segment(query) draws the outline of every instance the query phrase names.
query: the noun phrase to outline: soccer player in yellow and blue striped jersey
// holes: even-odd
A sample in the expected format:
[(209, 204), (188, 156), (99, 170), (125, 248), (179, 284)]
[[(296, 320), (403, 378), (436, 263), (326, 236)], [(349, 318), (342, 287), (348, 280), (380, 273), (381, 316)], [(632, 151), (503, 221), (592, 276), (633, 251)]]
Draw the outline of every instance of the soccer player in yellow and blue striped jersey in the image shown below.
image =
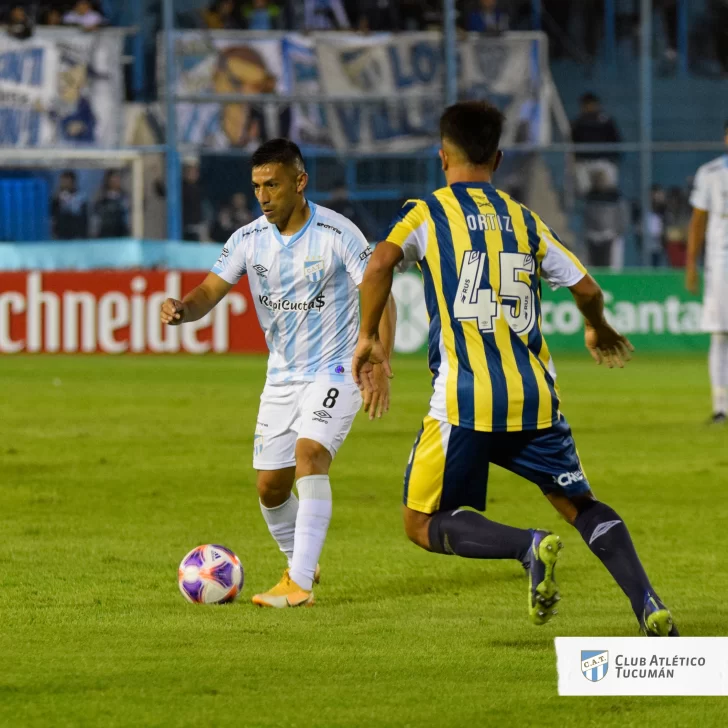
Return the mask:
[(472, 558), (519, 559), (529, 572), (529, 615), (534, 624), (545, 624), (555, 612), (560, 596), (553, 574), (561, 544), (559, 537), (541, 529), (521, 529), (494, 522), (464, 507), (485, 511), (489, 464), (506, 468), (535, 483), (563, 516), (574, 525), (629, 598), (643, 633), (652, 636), (677, 636), (671, 614), (657, 596), (639, 560), (626, 525), (612, 508), (596, 499), (584, 473), (568, 423), (561, 413), (553, 363), (541, 329), (541, 282), (569, 288), (585, 320), (587, 347), (596, 362), (620, 366), (629, 359), (631, 344), (605, 321), (602, 291), (583, 266), (539, 216), (494, 187), (490, 181), (502, 158), (499, 146), (504, 116), (485, 102), (467, 102), (448, 107), (441, 118), (441, 159), (447, 185), (423, 199), (407, 201), (383, 241), (374, 251), (360, 288), (362, 320), (359, 340), (352, 364), (353, 376), (363, 389), (374, 388), (370, 375), (376, 364), (389, 371), (389, 363), (378, 336), (379, 322), (389, 294), (395, 268), (416, 264), (421, 269), (429, 321), (429, 366), (434, 381), (429, 411), (417, 436), (404, 477), (404, 519), (406, 533), (413, 542), (429, 551)]

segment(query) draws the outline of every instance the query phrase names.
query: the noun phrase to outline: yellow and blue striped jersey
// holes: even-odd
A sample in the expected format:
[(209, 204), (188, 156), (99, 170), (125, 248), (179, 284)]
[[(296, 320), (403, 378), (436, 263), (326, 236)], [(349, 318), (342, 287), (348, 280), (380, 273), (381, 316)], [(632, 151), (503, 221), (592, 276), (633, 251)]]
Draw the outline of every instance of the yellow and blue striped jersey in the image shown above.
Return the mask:
[(540, 217), (488, 183), (467, 182), (440, 189), (424, 199), (408, 201), (393, 222), (385, 239), (403, 249), (405, 265), (415, 262), (422, 271), (429, 322), (429, 362), (434, 390), (430, 405), (430, 417), (469, 429), (497, 432), (531, 430), (550, 427), (559, 421), (559, 401), (552, 361), (541, 330), (541, 278), (555, 288), (574, 285), (587, 273), (582, 263), (566, 249)]

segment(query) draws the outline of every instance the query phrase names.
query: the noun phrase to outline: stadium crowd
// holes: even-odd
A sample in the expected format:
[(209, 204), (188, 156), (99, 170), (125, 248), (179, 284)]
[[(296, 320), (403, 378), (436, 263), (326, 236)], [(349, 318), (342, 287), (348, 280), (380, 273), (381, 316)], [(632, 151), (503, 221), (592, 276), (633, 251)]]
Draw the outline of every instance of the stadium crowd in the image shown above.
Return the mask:
[[(575, 157), (575, 185), (582, 224), (582, 236), (590, 264), (623, 267), (626, 231), (636, 231), (641, 260), (655, 266), (684, 264), (689, 210), (686, 187), (654, 185), (650, 230), (642, 234), (640, 212), (634, 199), (626, 199), (620, 190), (620, 154), (579, 152)], [(184, 28), (272, 31), (277, 30), (367, 32), (437, 30), (442, 22), (442, 0), (187, 0), (175, 4), (177, 27)], [(58, 176), (50, 203), (52, 236), (59, 239), (129, 235), (129, 200), (126, 177), (110, 169), (92, 194), (87, 184), (79, 184), (77, 173), (69, 169)], [(123, 4), (117, 0), (19, 0), (0, 8), (0, 19), (9, 35), (20, 40), (30, 37), (37, 26), (74, 27), (87, 34), (116, 23)], [(200, 166), (196, 160), (183, 166), (183, 237), (191, 241), (224, 241), (232, 231), (259, 213), (240, 190), (233, 187), (212, 201), (200, 180)], [(542, 27), (549, 36), (552, 57), (568, 56), (585, 60), (596, 56), (603, 36), (604, 0), (542, 0)], [(459, 30), (493, 35), (531, 28), (533, 8), (532, 0), (458, 0), (456, 5)], [(623, 139), (617, 124), (594, 93), (587, 93), (581, 99), (580, 113), (572, 122), (572, 140), (576, 143), (618, 143)], [(352, 200), (344, 183), (331, 185), (327, 205), (340, 208), (373, 238), (378, 233), (376, 222), (362, 203)], [(677, 0), (653, 0), (664, 38), (662, 45), (666, 59), (674, 62), (677, 45)], [(714, 27), (715, 54), (723, 70), (728, 73), (728, 0), (708, 0)], [(624, 0), (617, 3), (617, 41), (638, 38), (639, 0)], [(166, 194), (162, 181), (154, 187), (159, 198)], [(159, 14), (161, 3), (149, 4), (148, 11)]]

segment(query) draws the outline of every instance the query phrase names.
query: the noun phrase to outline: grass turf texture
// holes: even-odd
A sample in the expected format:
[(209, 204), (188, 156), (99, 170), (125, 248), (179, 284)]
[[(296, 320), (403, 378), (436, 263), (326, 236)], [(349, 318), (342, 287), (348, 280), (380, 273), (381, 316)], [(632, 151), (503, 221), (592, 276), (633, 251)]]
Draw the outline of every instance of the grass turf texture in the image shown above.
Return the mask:
[[(322, 560), (323, 578), (314, 609), (273, 611), (254, 608), (248, 598), (275, 583), (285, 565), (259, 514), (251, 465), (252, 437), (264, 369), (263, 358), (26, 357), (0, 359), (0, 476), (2, 547), (0, 551), (0, 725), (209, 726), (446, 726), (543, 724), (565, 726), (724, 725), (726, 701), (719, 698), (559, 698), (556, 694), (554, 635), (635, 635), (637, 627), (625, 598), (573, 529), (560, 521), (536, 487), (496, 468), (491, 471), (488, 515), (513, 525), (554, 528), (566, 542), (559, 571), (563, 599), (559, 617), (541, 629), (527, 623), (526, 578), (514, 562), (480, 562), (427, 554), (408, 543), (399, 522), (402, 473), (429, 396), (429, 376), (421, 358), (396, 359), (392, 412), (378, 423), (359, 417), (333, 468), (334, 516)], [(559, 361), (564, 404), (594, 490), (625, 518), (655, 586), (672, 608), (684, 635), (726, 635), (725, 504), (728, 467), (728, 430), (703, 427), (709, 406), (705, 358), (638, 357), (624, 372), (596, 368), (585, 356)], [(184, 603), (176, 584), (177, 563), (190, 548), (205, 541), (226, 544), (240, 555), (247, 571), (243, 598), (229, 607), (206, 607)]]

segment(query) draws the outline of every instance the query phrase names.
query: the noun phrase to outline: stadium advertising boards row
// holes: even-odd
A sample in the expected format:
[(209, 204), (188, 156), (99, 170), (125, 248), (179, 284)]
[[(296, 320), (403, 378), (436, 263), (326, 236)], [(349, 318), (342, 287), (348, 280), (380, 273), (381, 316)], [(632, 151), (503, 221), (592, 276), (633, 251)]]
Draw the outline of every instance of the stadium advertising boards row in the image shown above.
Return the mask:
[[(684, 285), (684, 274), (680, 271), (651, 272), (637, 269), (631, 273), (614, 274), (605, 272), (594, 273), (604, 291), (606, 314), (611, 323), (627, 336), (640, 351), (705, 351), (708, 346), (708, 337), (700, 331), (702, 305), (698, 298), (686, 292)], [(552, 352), (581, 350), (583, 346), (583, 319), (567, 288), (553, 292), (544, 284), (542, 295), (542, 328)], [(394, 289), (398, 305), (397, 350), (411, 352), (423, 350), (426, 344), (427, 322), (422, 284), (418, 275), (408, 273), (395, 280)]]
[[(205, 272), (118, 271), (57, 272), (0, 272), (0, 354), (27, 352), (62, 353), (186, 353), (266, 352), (265, 342), (257, 322), (251, 295), (245, 277), (213, 312), (198, 322), (175, 328), (163, 327), (159, 320), (159, 307), (166, 297), (180, 298), (203, 278)], [(609, 318), (643, 351), (691, 351), (707, 349), (707, 335), (700, 335), (700, 302), (684, 291), (682, 273), (639, 273), (597, 276), (604, 288)], [(393, 291), (398, 304), (397, 351), (404, 353), (425, 352), (428, 326), (421, 280), (415, 273), (397, 275)], [(544, 290), (543, 327), (553, 353), (580, 350), (583, 345), (582, 319), (567, 290), (554, 293)]]

